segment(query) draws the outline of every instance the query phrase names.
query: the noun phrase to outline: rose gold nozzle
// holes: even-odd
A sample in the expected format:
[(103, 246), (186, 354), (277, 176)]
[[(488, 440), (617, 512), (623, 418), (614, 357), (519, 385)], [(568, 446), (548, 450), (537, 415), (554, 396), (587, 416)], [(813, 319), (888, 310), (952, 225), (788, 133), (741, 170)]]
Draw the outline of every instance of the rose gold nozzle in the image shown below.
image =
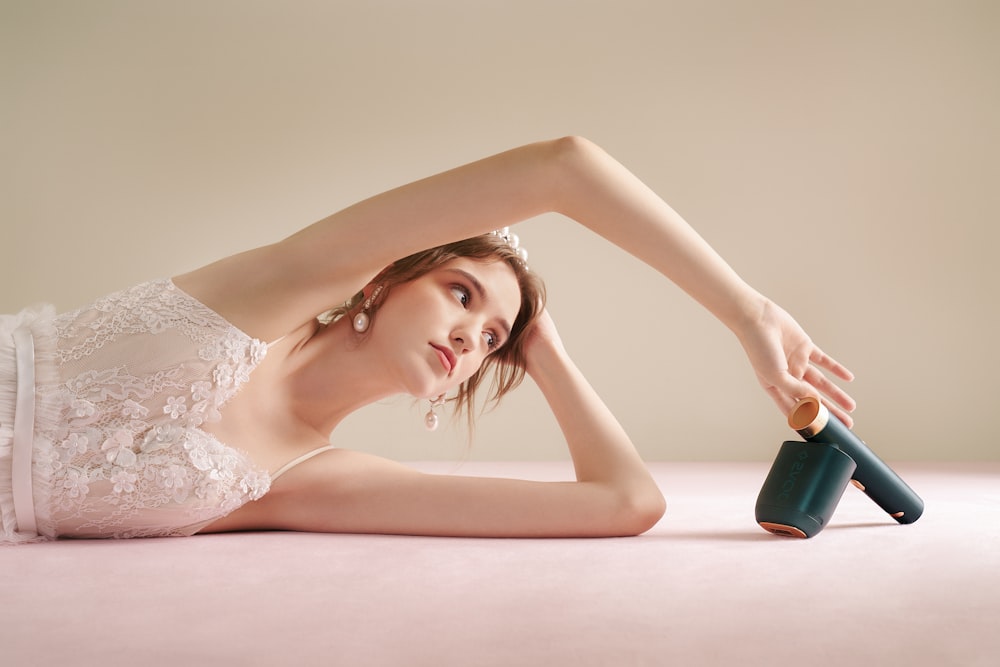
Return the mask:
[(814, 435), (825, 428), (829, 419), (829, 412), (819, 399), (812, 397), (807, 397), (799, 400), (788, 416), (788, 423), (790, 427), (806, 437)]

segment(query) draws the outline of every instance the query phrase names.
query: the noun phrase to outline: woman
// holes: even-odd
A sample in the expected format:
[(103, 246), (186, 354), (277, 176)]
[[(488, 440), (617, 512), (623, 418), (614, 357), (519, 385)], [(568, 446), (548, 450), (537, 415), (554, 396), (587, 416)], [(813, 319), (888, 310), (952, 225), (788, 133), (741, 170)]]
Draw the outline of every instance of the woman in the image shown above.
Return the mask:
[[(524, 146), (373, 197), (322, 220), (281, 242), (230, 257), (187, 274), (134, 287), (74, 313), (28, 312), (0, 319), (0, 494), (5, 542), (58, 537), (173, 535), (254, 529), (485, 536), (597, 536), (638, 534), (650, 528), (664, 512), (663, 497), (622, 428), (569, 359), (544, 305), (540, 281), (528, 270), (512, 239), (491, 231), (553, 210), (574, 219), (662, 272), (706, 307), (738, 336), (764, 389), (786, 414), (800, 396), (821, 396), (848, 425), (854, 401), (821, 371), (849, 381), (851, 373), (820, 350), (786, 313), (747, 285), (671, 208), (599, 148), (582, 138), (571, 137)], [(390, 395), (404, 393), (433, 401), (427, 422), (436, 423), (435, 408), (453, 391), (467, 409), (488, 365), (499, 371), (497, 398), (528, 374), (539, 387), (562, 428), (576, 470), (576, 482), (550, 483), (421, 474), (388, 460), (328, 446), (328, 435), (350, 411)], [(315, 316), (358, 292), (326, 324)]]

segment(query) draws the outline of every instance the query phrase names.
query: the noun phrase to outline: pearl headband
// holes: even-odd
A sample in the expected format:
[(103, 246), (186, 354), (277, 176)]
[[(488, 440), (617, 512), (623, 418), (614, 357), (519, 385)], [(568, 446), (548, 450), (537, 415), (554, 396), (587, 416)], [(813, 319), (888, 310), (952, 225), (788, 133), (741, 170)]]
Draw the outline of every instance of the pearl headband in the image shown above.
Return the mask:
[(517, 256), (527, 269), (527, 260), (528, 254), (526, 249), (520, 245), (520, 240), (517, 234), (512, 234), (509, 227), (504, 227), (500, 229), (492, 231), (492, 234), (501, 238), (512, 248)]

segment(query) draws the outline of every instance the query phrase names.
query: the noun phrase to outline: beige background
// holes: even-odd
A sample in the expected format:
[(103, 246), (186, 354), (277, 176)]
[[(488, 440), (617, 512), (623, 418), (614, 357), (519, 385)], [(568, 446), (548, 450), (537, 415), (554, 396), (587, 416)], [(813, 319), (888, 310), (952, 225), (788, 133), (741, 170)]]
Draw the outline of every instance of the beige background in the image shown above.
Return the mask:
[[(888, 460), (998, 459), (993, 419), (998, 409), (998, 265), (1000, 3), (963, 1), (578, 1), (152, 2), (2, 1), (0, 5), (0, 225), (0, 312), (45, 299), (65, 310), (140, 280), (182, 272), (220, 256), (275, 240), (366, 195), (522, 143), (574, 132), (604, 146), (671, 202), (747, 279), (795, 314), (819, 343), (856, 370), (857, 432)], [(519, 226), (535, 267), (549, 282), (553, 310), (568, 346), (650, 460), (769, 460), (790, 431), (757, 385), (732, 335), (659, 275), (566, 220), (553, 216)], [(359, 413), (338, 431), (335, 442), (404, 459), (541, 459), (565, 457), (557, 430), (530, 382), (498, 411), (481, 419), (475, 444), (468, 453), (461, 427), (427, 435), (420, 424), (424, 407), (402, 398)]]

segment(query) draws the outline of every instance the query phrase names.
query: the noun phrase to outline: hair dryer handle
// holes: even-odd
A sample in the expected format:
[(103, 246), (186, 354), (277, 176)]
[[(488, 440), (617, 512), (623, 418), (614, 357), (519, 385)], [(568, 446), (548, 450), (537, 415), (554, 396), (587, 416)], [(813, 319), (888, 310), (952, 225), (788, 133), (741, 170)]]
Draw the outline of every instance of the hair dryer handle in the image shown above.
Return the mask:
[(920, 517), (924, 508), (923, 500), (880, 458), (817, 399), (810, 397), (799, 401), (788, 418), (789, 425), (809, 441), (830, 444), (840, 449), (854, 460), (857, 465), (851, 481), (899, 523), (912, 523)]

